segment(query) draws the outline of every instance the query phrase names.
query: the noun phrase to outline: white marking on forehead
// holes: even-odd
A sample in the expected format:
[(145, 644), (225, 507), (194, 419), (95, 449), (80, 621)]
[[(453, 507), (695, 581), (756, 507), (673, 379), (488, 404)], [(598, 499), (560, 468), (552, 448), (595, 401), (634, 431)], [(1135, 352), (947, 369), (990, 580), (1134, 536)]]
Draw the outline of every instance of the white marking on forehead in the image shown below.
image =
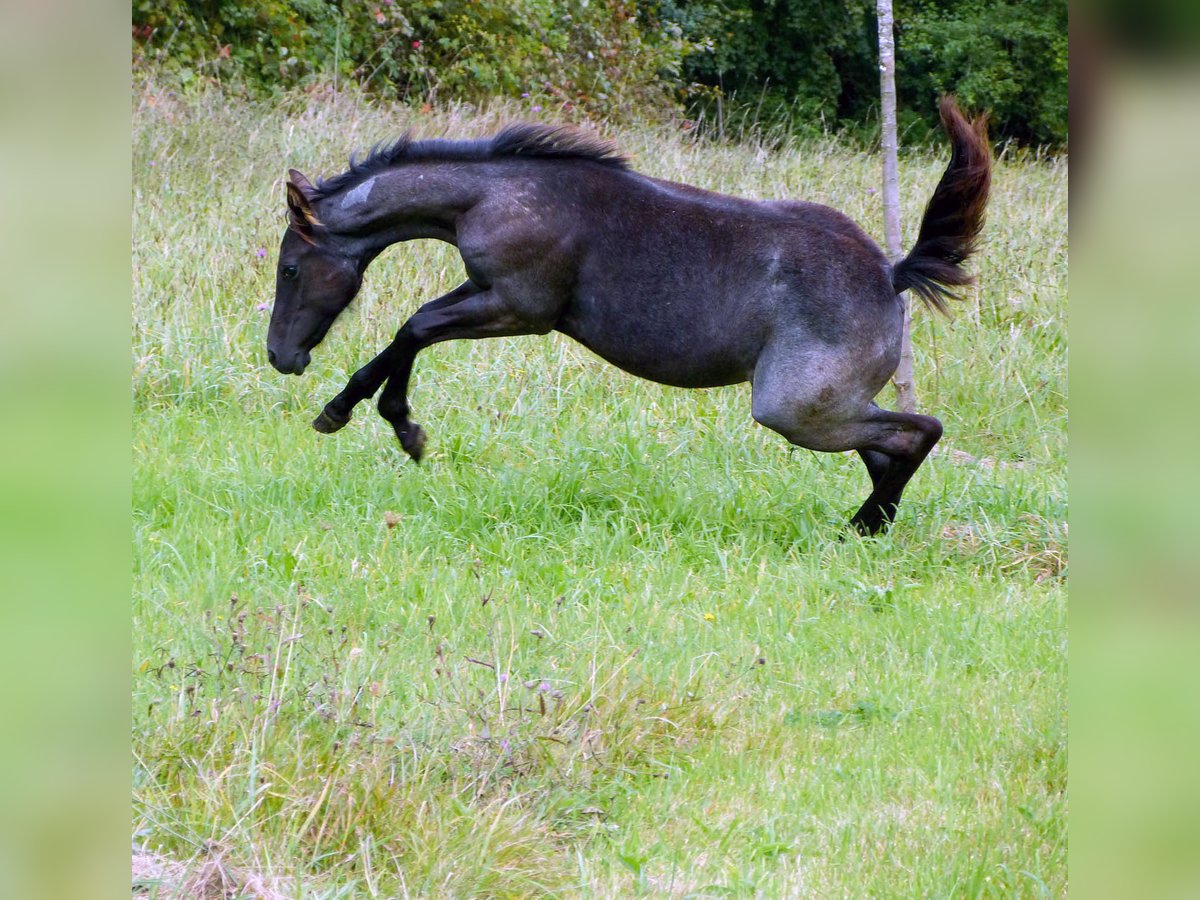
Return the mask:
[(376, 179), (372, 177), (362, 183), (346, 194), (340, 205), (344, 209), (366, 202), (368, 199)]

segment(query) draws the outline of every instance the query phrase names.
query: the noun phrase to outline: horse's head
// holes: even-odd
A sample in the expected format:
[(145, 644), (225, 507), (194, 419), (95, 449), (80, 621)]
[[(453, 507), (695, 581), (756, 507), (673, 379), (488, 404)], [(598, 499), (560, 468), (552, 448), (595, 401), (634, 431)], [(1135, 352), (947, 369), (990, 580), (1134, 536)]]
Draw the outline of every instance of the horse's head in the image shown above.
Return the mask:
[(322, 226), (313, 207), (314, 188), (304, 176), (291, 169), (287, 185), (288, 227), (281, 244), (278, 262), (275, 298), (268, 331), (268, 360), (280, 373), (301, 375), (310, 361), (310, 351), (322, 341), (336, 318), (352, 301), (361, 285), (365, 261), (334, 248), (318, 234)]

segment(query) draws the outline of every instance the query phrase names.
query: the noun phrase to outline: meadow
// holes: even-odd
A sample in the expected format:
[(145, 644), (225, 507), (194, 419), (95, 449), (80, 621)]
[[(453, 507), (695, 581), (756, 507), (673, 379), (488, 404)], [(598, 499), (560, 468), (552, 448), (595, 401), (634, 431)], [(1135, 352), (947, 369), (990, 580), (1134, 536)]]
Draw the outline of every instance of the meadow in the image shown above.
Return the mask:
[[(269, 368), (264, 345), (289, 165), (311, 176), (341, 172), (349, 154), (412, 128), (424, 136), (482, 136), (521, 108), (415, 110), (344, 94), (297, 94), (268, 107), (205, 91), (183, 98), (147, 83), (132, 94), (134, 221), (132, 323), (133, 506), (132, 819), (134, 895), (164, 897), (1061, 896), (1066, 893), (1067, 169), (1065, 160), (1001, 148), (977, 286), (945, 321), (918, 310), (914, 332), (919, 405), (945, 422), (944, 442), (911, 482), (892, 532), (876, 539), (847, 537), (843, 527), (870, 487), (857, 456), (799, 451), (749, 418), (749, 386), (689, 392), (635, 380), (558, 335), (440, 344), (419, 356), (410, 397), (430, 440), (421, 466), (412, 465), (368, 403), (333, 437), (313, 432), (310, 420), (412, 311), (463, 279), (454, 248), (425, 241), (393, 247), (371, 266), (362, 292), (297, 379)], [(667, 123), (608, 130), (646, 173), (740, 195), (826, 202), (882, 237), (878, 156), (835, 137), (799, 143), (747, 131), (738, 142), (702, 139)], [(945, 145), (905, 152), (900, 169), (906, 249), (949, 153)]]

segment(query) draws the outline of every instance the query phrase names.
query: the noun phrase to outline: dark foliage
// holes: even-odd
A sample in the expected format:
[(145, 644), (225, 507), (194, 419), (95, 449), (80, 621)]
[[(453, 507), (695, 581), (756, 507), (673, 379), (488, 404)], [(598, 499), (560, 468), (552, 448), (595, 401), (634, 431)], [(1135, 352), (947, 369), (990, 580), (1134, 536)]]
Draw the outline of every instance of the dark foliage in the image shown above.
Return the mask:
[[(544, 109), (553, 118), (643, 119), (687, 107), (689, 115), (723, 126), (732, 121), (781, 126), (788, 131), (852, 130), (866, 137), (875, 131), (879, 93), (874, 0), (521, 0), (137, 0), (132, 8), (135, 62), (169, 72), (181, 81), (216, 80), (257, 93), (338, 80), (354, 81), (381, 94), (424, 102), (502, 97), (524, 101), (533, 116)], [(897, 76), (902, 134), (910, 141), (927, 141), (937, 133), (937, 97), (953, 91), (968, 108), (990, 111), (993, 136), (1033, 144), (1063, 145), (1067, 138), (1067, 0), (896, 0)]]
[[(873, 130), (877, 115), (879, 87), (875, 6), (873, 0), (664, 0), (658, 11), (663, 18), (677, 23), (690, 46), (707, 49), (687, 56), (683, 76), (693, 83), (694, 101), (712, 115), (716, 95), (755, 110), (755, 118)], [(990, 111), (993, 135), (1033, 144), (1064, 144), (1067, 137), (1067, 0), (895, 0), (897, 78), (902, 129), (912, 138), (926, 140), (937, 129), (937, 97), (953, 91), (967, 108)]]
[(322, 82), (353, 81), (384, 95), (425, 102), (448, 100), (482, 101), (495, 96), (526, 100), (532, 114), (545, 107), (565, 116), (630, 118), (670, 108), (685, 46), (677, 26), (659, 27), (653, 16), (639, 15), (632, 0), (402, 0), (134, 0), (133, 23), (135, 62), (175, 73), (181, 80), (214, 79), (258, 93)]

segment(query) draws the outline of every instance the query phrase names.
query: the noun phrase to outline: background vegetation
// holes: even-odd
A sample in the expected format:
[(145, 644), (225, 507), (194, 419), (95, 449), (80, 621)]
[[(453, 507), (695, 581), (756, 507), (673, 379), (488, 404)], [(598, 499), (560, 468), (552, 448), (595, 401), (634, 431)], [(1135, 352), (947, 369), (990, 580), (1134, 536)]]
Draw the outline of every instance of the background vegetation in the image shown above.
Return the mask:
[[(134, 0), (134, 60), (184, 82), (217, 80), (258, 95), (287, 88), (354, 81), (383, 96), (434, 105), (442, 101), (485, 102), (496, 97), (523, 100), (526, 113), (553, 109), (553, 116), (632, 122), (682, 112), (724, 131), (728, 120), (780, 123), (792, 132), (813, 134), (828, 128), (854, 131), (870, 140), (878, 102), (874, 0), (565, 0), (198, 0)], [(996, 138), (1062, 146), (1067, 140), (1067, 0), (896, 0), (897, 80), (903, 125), (910, 141), (926, 142), (935, 123), (936, 96), (956, 91), (967, 107), (992, 111)]]
[[(922, 405), (947, 423), (943, 444), (912, 482), (894, 532), (877, 540), (843, 539), (842, 524), (868, 491), (866, 472), (853, 456), (799, 452), (750, 420), (748, 387), (688, 392), (634, 380), (558, 336), (440, 344), (419, 357), (411, 399), (431, 439), (425, 463), (413, 467), (369, 405), (337, 436), (318, 436), (308, 423), (356, 366), (382, 347), (405, 315), (463, 278), (452, 248), (420, 241), (385, 252), (302, 379), (279, 376), (266, 363), (263, 345), (283, 209), (280, 176), (291, 165), (312, 175), (341, 171), (349, 152), (413, 127), (425, 135), (484, 134), (525, 108), (397, 105), (355, 90), (281, 92), (266, 102), (147, 81), (133, 95), (133, 822), (135, 891), (159, 897), (550, 896), (1064, 896), (1066, 891), (1066, 163), (1009, 152), (999, 159), (978, 286), (950, 323), (919, 314), (914, 337)], [(708, 142), (670, 122), (612, 128), (641, 171), (747, 196), (813, 199), (840, 208), (879, 236), (878, 157), (845, 139)], [(906, 247), (948, 154), (944, 146), (906, 153), (900, 170)]]

